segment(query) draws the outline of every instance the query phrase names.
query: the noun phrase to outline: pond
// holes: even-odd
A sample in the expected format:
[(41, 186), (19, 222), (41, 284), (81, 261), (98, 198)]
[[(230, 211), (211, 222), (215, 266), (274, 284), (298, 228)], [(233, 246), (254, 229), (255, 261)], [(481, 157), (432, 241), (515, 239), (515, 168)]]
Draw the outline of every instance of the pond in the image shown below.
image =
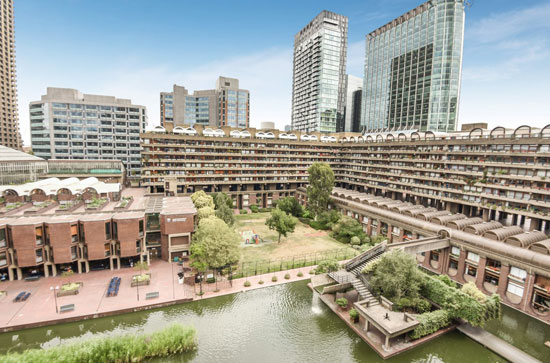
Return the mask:
[[(98, 336), (108, 336), (132, 332), (153, 331), (175, 321), (196, 326), (199, 347), (195, 352), (156, 361), (161, 362), (256, 362), (260, 360), (264, 363), (273, 362), (384, 362), (381, 358), (334, 314), (308, 289), (306, 281), (253, 290), (243, 293), (219, 297), (171, 307), (98, 319), (0, 334), (0, 354), (8, 350), (19, 351), (29, 348), (48, 347)], [(458, 332), (451, 332), (435, 340), (385, 362), (504, 362), (501, 358)], [(507, 340), (531, 338), (508, 333), (514, 337)], [(529, 331), (530, 324), (517, 323)], [(506, 317), (505, 323), (513, 329), (513, 325)], [(512, 314), (509, 319), (515, 320), (519, 317)], [(537, 345), (541, 335), (537, 333)], [(525, 344), (522, 339), (518, 344)]]

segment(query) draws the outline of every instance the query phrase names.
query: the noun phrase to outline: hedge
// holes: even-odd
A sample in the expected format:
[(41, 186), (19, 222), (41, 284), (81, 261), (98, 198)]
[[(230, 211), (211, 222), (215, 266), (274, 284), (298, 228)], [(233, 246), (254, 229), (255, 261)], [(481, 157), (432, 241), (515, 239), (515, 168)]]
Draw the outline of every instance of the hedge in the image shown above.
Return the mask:
[(173, 324), (162, 330), (149, 334), (130, 334), (114, 337), (106, 337), (68, 344), (64, 344), (46, 349), (32, 349), (19, 353), (10, 353), (0, 357), (0, 361), (4, 363), (15, 363), (60, 362), (66, 363), (95, 362), (115, 362), (119, 363), (140, 362), (156, 357), (167, 357), (171, 355), (194, 350), (196, 346), (195, 332), (194, 328), (177, 324)]
[(438, 310), (431, 312), (426, 312), (415, 317), (421, 323), (409, 334), (410, 338), (415, 339), (431, 334), (437, 331), (442, 328), (446, 327), (450, 324), (452, 320), (451, 315), (448, 311), (444, 310)]
[(449, 286), (439, 279), (425, 274), (421, 294), (423, 296), (437, 304), (443, 309), (447, 310), (452, 318), (461, 318), (468, 321), (472, 326), (483, 326), (489, 320), (500, 318), (501, 312), (500, 296), (494, 294), (486, 299), (486, 303), (481, 303), (472, 297), (458, 289)]

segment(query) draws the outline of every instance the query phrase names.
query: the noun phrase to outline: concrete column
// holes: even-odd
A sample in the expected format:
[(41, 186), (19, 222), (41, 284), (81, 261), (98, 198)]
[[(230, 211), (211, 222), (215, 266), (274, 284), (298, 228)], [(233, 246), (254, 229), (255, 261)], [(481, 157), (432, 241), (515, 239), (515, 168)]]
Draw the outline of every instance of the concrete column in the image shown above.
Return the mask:
[(530, 218), (529, 231), (538, 230), (540, 229), (541, 224), (541, 220), (536, 218)]
[(379, 235), (381, 231), (381, 227), (382, 221), (380, 220), (378, 220), (377, 227), (377, 231), (376, 229), (377, 235)]
[(484, 222), (490, 221), (489, 220), (489, 210), (487, 209), (483, 209), (482, 217)]
[(487, 260), (488, 259), (484, 256), (480, 256), (480, 257), (477, 270), (477, 274), (475, 284), (478, 288), (479, 289), (483, 291), (483, 284), (485, 273), (485, 268)]
[(367, 224), (367, 231), (366, 233), (369, 238), (372, 234), (372, 218), (369, 217)]
[(446, 274), (448, 275), (449, 258), (450, 254), (450, 247), (446, 248), (444, 248), (440, 253), (440, 258), (439, 262), (440, 266), (439, 270), (440, 274)]
[(400, 242), (402, 242), (404, 238), (405, 231), (404, 228), (400, 228), (399, 238), (398, 236), (399, 243)]
[(390, 338), (387, 334), (385, 337), (385, 348), (389, 350), (390, 348)]
[(455, 276), (456, 280), (462, 283), (465, 283), (464, 276), (463, 278), (465, 271), (465, 262), (467, 253), (465, 250), (461, 250), (460, 253), (458, 263), (457, 275)]
[(535, 275), (531, 273), (528, 273), (524, 286), (524, 291), (522, 299), (520, 303), (520, 307), (521, 306), (523, 311), (528, 311), (527, 309), (531, 302), (532, 297), (533, 293), (534, 283), (535, 279)]
[(509, 271), (510, 271), (510, 266), (507, 264), (502, 264), (501, 267), (499, 278), (499, 283), (497, 288), (497, 292), (503, 300), (505, 298), (507, 288)]
[(388, 243), (392, 243), (393, 241), (393, 226), (390, 224), (388, 224), (388, 228), (387, 235)]

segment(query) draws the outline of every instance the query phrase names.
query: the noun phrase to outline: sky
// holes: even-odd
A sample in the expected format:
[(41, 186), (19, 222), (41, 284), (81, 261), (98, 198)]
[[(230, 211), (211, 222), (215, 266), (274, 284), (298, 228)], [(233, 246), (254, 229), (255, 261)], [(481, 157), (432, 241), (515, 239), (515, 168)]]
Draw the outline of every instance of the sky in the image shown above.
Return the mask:
[[(349, 73), (363, 78), (365, 35), (419, 5), (419, 0), (395, 0), (327, 1), (323, 0), (235, 1), (117, 0), (15, 0), (15, 27), (17, 71), (21, 133), (26, 145), (30, 145), (28, 103), (39, 99), (48, 87), (75, 88), (84, 93), (117, 96), (147, 107), (150, 126), (159, 124), (159, 95), (161, 91), (170, 91), (175, 83), (191, 90), (214, 89), (219, 75), (240, 79), (240, 88), (249, 89), (251, 96), (251, 126), (256, 127), (263, 121), (274, 121), (279, 129), (290, 123), (292, 86), (292, 55), (294, 35), (323, 9), (349, 16), (347, 67)], [(541, 127), (550, 122), (550, 0), (470, 0), (466, 16), (459, 123), (488, 122), (490, 126), (516, 127), (524, 124)]]

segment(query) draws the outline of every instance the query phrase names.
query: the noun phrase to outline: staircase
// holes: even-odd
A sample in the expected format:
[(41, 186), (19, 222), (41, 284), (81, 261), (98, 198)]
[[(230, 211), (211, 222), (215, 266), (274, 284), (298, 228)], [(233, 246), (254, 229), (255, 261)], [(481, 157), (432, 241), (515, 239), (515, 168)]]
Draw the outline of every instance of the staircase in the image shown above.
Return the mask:
[(377, 254), (373, 256), (372, 256), (354, 267), (349, 270), (347, 270), (355, 276), (358, 276), (367, 264), (380, 258), (384, 252), (381, 252)]
[(368, 300), (370, 306), (378, 305), (379, 301), (374, 297), (365, 285), (360, 279), (355, 278), (352, 282), (352, 285), (358, 293), (361, 298), (360, 300)]

